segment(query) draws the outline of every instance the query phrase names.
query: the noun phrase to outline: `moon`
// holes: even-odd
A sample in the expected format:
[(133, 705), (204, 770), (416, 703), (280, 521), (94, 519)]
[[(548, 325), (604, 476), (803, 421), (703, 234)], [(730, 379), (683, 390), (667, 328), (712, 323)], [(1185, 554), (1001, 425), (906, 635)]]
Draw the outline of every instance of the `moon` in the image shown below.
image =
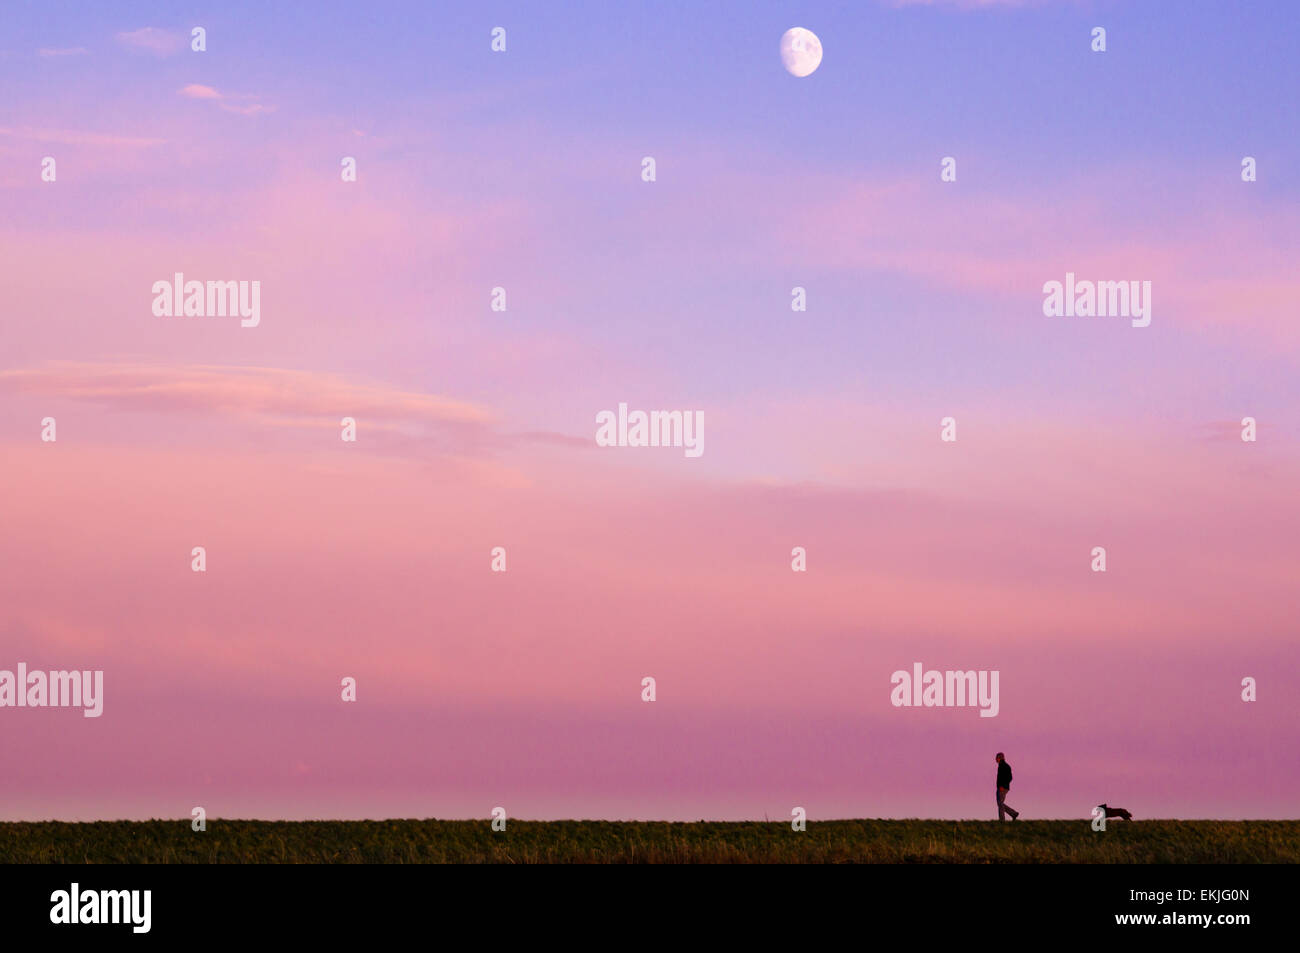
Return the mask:
[(801, 27), (794, 27), (784, 33), (780, 42), (780, 54), (785, 69), (791, 74), (797, 77), (806, 77), (817, 69), (822, 59), (822, 46), (818, 37), (811, 31)]

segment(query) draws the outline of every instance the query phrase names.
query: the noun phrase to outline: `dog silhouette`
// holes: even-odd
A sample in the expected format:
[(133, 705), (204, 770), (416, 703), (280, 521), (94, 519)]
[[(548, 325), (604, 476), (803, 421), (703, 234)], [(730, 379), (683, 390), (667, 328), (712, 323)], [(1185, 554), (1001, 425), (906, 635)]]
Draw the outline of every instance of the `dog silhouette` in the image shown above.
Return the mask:
[(1098, 805), (1104, 812), (1105, 818), (1121, 818), (1130, 821), (1132, 820), (1132, 815), (1128, 810), (1117, 807), (1111, 807), (1105, 804)]

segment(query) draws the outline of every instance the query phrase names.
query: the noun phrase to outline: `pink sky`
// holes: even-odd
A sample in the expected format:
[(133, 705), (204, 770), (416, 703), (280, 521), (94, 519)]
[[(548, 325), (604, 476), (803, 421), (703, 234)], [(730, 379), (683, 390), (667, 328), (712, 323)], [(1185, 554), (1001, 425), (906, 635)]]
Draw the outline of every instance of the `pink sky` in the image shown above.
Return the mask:
[[(645, 471), (617, 451), (483, 434), (443, 453), (364, 430), (355, 447), (338, 441), (331, 426), (282, 424), (202, 405), (206, 388), (224, 402), (211, 370), (187, 372), (197, 383), (182, 410), (108, 412), (114, 403), (45, 398), (61, 424), (58, 444), (12, 440), (0, 492), (10, 502), (3, 587), (5, 648), (32, 667), (104, 669), (105, 716), (53, 710), (6, 710), (7, 748), (21, 769), (5, 781), (9, 817), (171, 816), (197, 803), (222, 816), (478, 816), (500, 802), (515, 816), (783, 817), (795, 803), (817, 816), (982, 816), (993, 750), (1006, 750), (1017, 769), (1016, 801), (1039, 816), (1085, 816), (1090, 800), (1119, 801), (1148, 816), (1270, 816), (1286, 812), (1294, 782), (1293, 638), (1296, 517), (1293, 462), (1224, 456), (1228, 441), (1160, 440), (1113, 432), (1110, 458), (1087, 460), (1086, 440), (1003, 426), (993, 447), (886, 436), (881, 454), (910, 460), (914, 480), (896, 463), (837, 485), (700, 479), (682, 457)], [(999, 669), (1001, 713), (890, 707), (889, 674), (916, 661), (938, 668)], [(134, 414), (150, 421), (159, 441), (142, 432), (85, 439), (91, 421)], [(302, 403), (334, 394), (330, 381), (298, 380)], [(1107, 575), (1088, 572), (1089, 548), (1101, 540), (1111, 556)], [(1238, 700), (1241, 676), (1259, 678), (1260, 702)], [(790, 546), (808, 548), (809, 573), (790, 572)], [(191, 546), (207, 547), (208, 573), (189, 571)], [(489, 572), (489, 551), (506, 546), (509, 572)], [(359, 680), (355, 705), (338, 699), (342, 675)], [(657, 678), (658, 701), (640, 702), (640, 678)]]
[[(724, 120), (666, 125), (589, 121), (568, 71), (513, 75), (364, 112), (317, 99), (288, 68), (245, 80), (217, 57), (198, 68), (164, 35), (146, 44), (53, 36), (31, 73), (54, 78), (0, 116), (0, 668), (103, 669), (105, 713), (0, 708), (0, 818), (227, 817), (485, 817), (499, 804), (513, 817), (710, 818), (893, 816), (993, 817), (994, 752), (1005, 751), (1017, 774), (1010, 802), (1027, 817), (1085, 817), (1102, 800), (1144, 817), (1295, 817), (1300, 549), (1297, 218), (1277, 185), (1242, 186), (1234, 142), (1193, 154), (1105, 155), (1014, 175), (1015, 151), (995, 134), (962, 142), (960, 182), (941, 186), (931, 155), (808, 148)], [(1000, 713), (892, 707), (890, 674), (913, 666), (1000, 671)], [(1044, 318), (1041, 285), (1065, 275), (1154, 282), (1154, 320)], [(596, 447), (594, 415), (618, 406), (704, 411), (706, 452)], [(195, 280), (261, 280), (262, 320), (154, 317), (151, 286), (178, 271)], [(135, 82), (98, 88), (94, 57), (134, 56)], [(639, 182), (640, 156), (657, 155), (660, 181)], [(341, 155), (358, 156), (359, 181), (339, 181)], [(809, 311), (790, 312), (791, 286), (808, 288)], [(58, 157), (57, 183), (39, 181), (42, 156)], [(958, 442), (940, 442), (940, 418), (957, 417)], [(1089, 571), (1094, 545), (1108, 549), (1107, 573)], [(1245, 415), (1258, 418), (1258, 442), (1238, 439)], [(356, 444), (338, 438), (343, 416), (358, 420)], [(507, 548), (508, 572), (489, 571), (494, 546)], [(192, 547), (207, 548), (207, 573), (190, 571)], [(807, 548), (808, 572), (791, 572), (793, 546)], [(506, 313), (488, 309), (496, 285), (508, 290)], [(357, 679), (358, 701), (340, 700), (342, 677)], [(657, 701), (641, 702), (642, 677), (657, 679)], [(1240, 700), (1245, 676), (1258, 679), (1258, 701)], [(57, 418), (58, 442), (39, 439), (46, 416)], [(534, 105), (537, 116), (497, 112), (514, 101)]]

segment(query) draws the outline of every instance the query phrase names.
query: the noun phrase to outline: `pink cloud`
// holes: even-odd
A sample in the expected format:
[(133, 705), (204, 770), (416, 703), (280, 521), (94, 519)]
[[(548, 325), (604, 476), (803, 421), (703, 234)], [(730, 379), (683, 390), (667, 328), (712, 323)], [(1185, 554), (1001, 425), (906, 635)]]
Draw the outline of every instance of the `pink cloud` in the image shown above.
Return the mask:
[[(1198, 170), (1186, 170), (1177, 186), (1188, 200), (1175, 211), (1155, 204), (1142, 169), (1108, 170), (1043, 190), (1024, 186), (1014, 193), (939, 183), (937, 162), (932, 175), (881, 171), (849, 177), (806, 169), (776, 175), (757, 165), (752, 169), (723, 166), (711, 155), (694, 152), (681, 158), (709, 183), (710, 216), (694, 216), (699, 196), (688, 190), (669, 194), (641, 212), (644, 235), (654, 236), (671, 223), (694, 218), (697, 227), (675, 238), (676, 251), (693, 248), (717, 261), (769, 268), (779, 263), (795, 268), (858, 274), (865, 270), (903, 275), (925, 286), (972, 292), (985, 301), (1018, 301), (1017, 315), (1034, 314), (1041, 307), (1043, 282), (1062, 279), (1068, 269), (1081, 277), (1152, 280), (1159, 324), (1176, 319), (1187, 331), (1216, 333), (1223, 325), (1260, 330), (1265, 347), (1300, 349), (1300, 327), (1289, 317), (1300, 290), (1294, 259), (1300, 244), (1300, 229), (1284, 205), (1258, 207), (1247, 194), (1226, 196)], [(730, 222), (753, 219), (750, 209), (759, 194), (770, 211), (738, 241), (730, 232)], [(1263, 248), (1258, 235), (1273, 236)]]
[(38, 368), (0, 371), (0, 390), (90, 401), (109, 408), (239, 414), (270, 420), (292, 420), (312, 416), (331, 418), (343, 413), (403, 422), (487, 424), (492, 416), (482, 407), (433, 395), (409, 392), (378, 384), (357, 384), (327, 373), (260, 367), (230, 367), (190, 365), (101, 364), (54, 362)]
[(178, 91), (180, 95), (187, 98), (208, 100), (215, 101), (222, 110), (242, 115), (252, 116), (275, 111), (275, 107), (257, 103), (241, 104), (229, 100), (246, 100), (254, 97), (247, 95), (226, 95), (209, 86), (198, 84), (190, 84)]
[(253, 116), (275, 111), (275, 107), (256, 103), (243, 106), (224, 102), (219, 104), (219, 108), (225, 111), (232, 112), (240, 115)]
[[(363, 453), (438, 464), (445, 472), (480, 478), (486, 486), (523, 485), (528, 482), (515, 467), (496, 459), (519, 448), (538, 447), (563, 452), (592, 448), (591, 440), (545, 431), (505, 432), (494, 411), (480, 404), (320, 372), (261, 367), (54, 362), (37, 367), (0, 371), (0, 393), (76, 417), (80, 428), (94, 429), (101, 444), (117, 441), (148, 445), (157, 426), (155, 415), (186, 415), (185, 438), (196, 445), (235, 445), (255, 435), (287, 452), (302, 452), (339, 442), (343, 417), (352, 418)], [(78, 405), (90, 405), (91, 411), (72, 409)]]
[(190, 98), (205, 99), (222, 99), (221, 94), (216, 90), (209, 86), (198, 84), (191, 84), (184, 87), (179, 91), (180, 95)]

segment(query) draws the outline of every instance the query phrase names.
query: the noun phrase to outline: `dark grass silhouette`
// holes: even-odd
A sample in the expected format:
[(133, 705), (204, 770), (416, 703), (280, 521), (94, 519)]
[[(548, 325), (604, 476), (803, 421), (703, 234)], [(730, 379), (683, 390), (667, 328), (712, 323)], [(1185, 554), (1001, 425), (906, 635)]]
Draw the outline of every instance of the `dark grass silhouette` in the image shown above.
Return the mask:
[(1157, 863), (1300, 863), (1300, 821), (1144, 820), (1093, 832), (1090, 819), (1021, 821), (1013, 825), (995, 821), (855, 820), (809, 822), (805, 832), (792, 831), (789, 822), (699, 822), (509, 821), (506, 832), (492, 832), (489, 821), (404, 820), (283, 822), (209, 819), (206, 832), (193, 832), (188, 818), (167, 821), (75, 823), (0, 823), (0, 863), (709, 863)]

